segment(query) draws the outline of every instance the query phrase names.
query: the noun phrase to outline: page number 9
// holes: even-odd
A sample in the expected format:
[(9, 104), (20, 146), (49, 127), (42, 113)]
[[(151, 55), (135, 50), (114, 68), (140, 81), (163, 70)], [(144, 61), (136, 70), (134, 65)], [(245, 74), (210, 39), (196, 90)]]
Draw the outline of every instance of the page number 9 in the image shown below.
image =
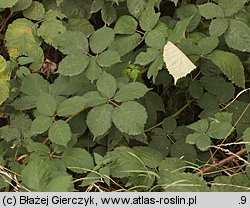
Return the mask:
[(241, 196), (241, 202), (238, 204), (246, 204), (246, 196)]

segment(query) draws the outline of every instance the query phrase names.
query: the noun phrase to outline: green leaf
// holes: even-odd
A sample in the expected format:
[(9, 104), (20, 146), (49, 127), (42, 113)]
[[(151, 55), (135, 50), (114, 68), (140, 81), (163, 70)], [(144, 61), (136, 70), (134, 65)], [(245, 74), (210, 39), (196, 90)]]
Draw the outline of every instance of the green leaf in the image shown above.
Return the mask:
[(62, 160), (67, 167), (68, 168), (75, 172), (79, 173), (83, 173), (93, 169), (94, 166), (93, 157), (90, 155), (91, 154), (84, 149), (80, 148), (68, 148), (62, 155)]
[(87, 101), (88, 100), (87, 106), (85, 107), (93, 107), (98, 105), (105, 104), (108, 100), (108, 99), (100, 95), (100, 93), (96, 91), (92, 91), (90, 92), (89, 92), (83, 95), (83, 99), (84, 97)]
[(21, 11), (26, 9), (32, 4), (32, 0), (20, 0), (11, 8), (11, 12), (14, 13), (14, 12)]
[(181, 139), (183, 140), (179, 140), (170, 146), (170, 155), (171, 157), (182, 158), (183, 160), (193, 162), (197, 160), (197, 152), (193, 145), (189, 144), (185, 142), (185, 139)]
[(116, 94), (114, 98), (114, 100), (118, 102), (122, 102), (132, 100), (137, 99), (144, 96), (149, 90), (144, 84), (137, 82), (132, 82), (128, 84), (120, 88), (120, 89)]
[(102, 69), (97, 63), (95, 58), (91, 57), (90, 58), (89, 64), (88, 66), (85, 70), (84, 73), (87, 78), (91, 81), (93, 82), (93, 81), (98, 79), (101, 75), (103, 71), (102, 70)]
[(152, 168), (157, 168), (162, 160), (163, 160), (161, 153), (154, 149), (147, 147), (134, 147), (133, 149), (135, 154), (136, 154), (147, 167)]
[(224, 78), (221, 76), (203, 76), (200, 80), (205, 89), (210, 93), (215, 95), (216, 96), (218, 101), (222, 103), (224, 103), (228, 101), (232, 98), (234, 97), (235, 92), (235, 88), (231, 82), (226, 82)]
[(191, 81), (189, 85), (188, 90), (191, 96), (197, 99), (198, 99), (202, 96), (203, 92), (203, 88), (199, 81), (195, 80)]
[(49, 117), (42, 115), (40, 115), (36, 117), (33, 121), (31, 125), (31, 130), (30, 128), (31, 135), (40, 134), (41, 134), (48, 130), (52, 124), (53, 120), (51, 117)]
[(52, 169), (50, 165), (47, 160), (41, 160), (40, 158), (36, 158), (36, 159), (31, 160), (24, 168), (21, 175), (22, 177), (22, 182), (32, 191), (43, 191), (50, 180), (52, 172)]
[(243, 88), (245, 87), (245, 83), (244, 68), (240, 60), (235, 54), (223, 51), (217, 50), (218, 51), (214, 51), (209, 57), (209, 58), (215, 65), (219, 67), (224, 74), (234, 83), (238, 86)]
[(102, 67), (109, 67), (117, 63), (121, 62), (120, 57), (121, 57), (120, 54), (115, 51), (109, 50), (107, 50), (105, 51), (98, 55), (98, 56), (96, 60), (98, 64)]
[(91, 13), (95, 13), (99, 11), (103, 6), (104, 4), (104, 0), (93, 0), (92, 4), (91, 5)]
[(38, 112), (46, 116), (53, 116), (56, 110), (57, 105), (56, 101), (52, 95), (43, 93), (38, 97), (37, 103), (36, 101), (36, 105)]
[(22, 113), (19, 113), (15, 114), (11, 114), (10, 118), (10, 122), (11, 126), (12, 126), (18, 129), (24, 139), (25, 138), (30, 137), (30, 128), (32, 121), (28, 116)]
[(18, 1), (19, 0), (7, 0), (9, 1), (4, 0), (0, 0), (0, 8), (10, 8), (14, 6)]
[(177, 17), (181, 20), (185, 19), (189, 17), (193, 17), (192, 18), (188, 27), (188, 31), (190, 32), (197, 28), (201, 20), (201, 16), (197, 6), (193, 4), (181, 4), (179, 8), (177, 10)]
[(6, 41), (6, 45), (10, 56), (15, 58), (22, 55), (27, 56), (30, 60), (30, 62), (34, 62), (34, 66), (29, 66), (34, 69), (37, 70), (42, 66), (44, 57), (42, 49), (40, 47), (40, 41), (38, 38), (37, 33), (37, 29), (36, 25), (32, 22), (28, 20), (23, 18), (19, 18), (8, 25), (8, 29), (7, 29), (5, 37)]
[(0, 106), (9, 96), (10, 89), (9, 91), (9, 85), (7, 81), (0, 79)]
[(90, 111), (87, 116), (87, 120), (86, 121), (89, 128), (92, 133), (93, 133), (94, 137), (95, 138), (104, 134), (110, 129), (112, 121), (112, 113), (113, 109), (112, 105), (108, 104), (103, 105), (97, 106), (90, 110)]
[(63, 175), (58, 175), (60, 176), (53, 177), (47, 185), (45, 190), (43, 191), (48, 192), (66, 192), (70, 191), (70, 190), (72, 187), (72, 180), (71, 176)]
[(229, 19), (229, 27), (224, 37), (225, 37), (225, 40), (228, 46), (234, 49), (245, 52), (245, 51), (250, 52), (250, 27), (246, 24), (239, 20), (235, 19), (231, 19), (230, 21)]
[(225, 16), (230, 16), (236, 13), (242, 9), (246, 2), (247, 4), (248, 0), (219, 0), (218, 3), (219, 6), (224, 10)]
[(186, 137), (186, 142), (190, 144), (196, 144), (196, 145), (201, 151), (205, 151), (209, 149), (208, 148), (211, 144), (211, 142), (210, 137), (205, 134), (203, 134), (195, 132), (196, 133), (190, 134)]
[(31, 109), (36, 107), (37, 98), (33, 96), (22, 96), (22, 97), (15, 99), (15, 101), (10, 105), (12, 106), (17, 110), (21, 111)]
[(35, 1), (33, 1), (31, 5), (29, 6), (31, 7), (29, 7), (23, 11), (23, 15), (27, 18), (34, 20), (42, 20), (45, 14), (45, 9), (42, 3)]
[(159, 30), (155, 29), (156, 30), (152, 30), (148, 32), (145, 38), (145, 43), (150, 47), (158, 49), (163, 49), (164, 46), (166, 42), (165, 37), (165, 35), (161, 32)]
[(137, 28), (138, 23), (137, 22), (132, 16), (126, 15), (121, 16), (119, 19), (118, 19), (114, 28), (114, 32), (117, 34), (134, 34)]
[(63, 13), (70, 19), (73, 18), (81, 18), (90, 19), (91, 15), (90, 13), (91, 11), (91, 5), (92, 1), (88, 0), (83, 0), (85, 1), (79, 0), (72, 0), (70, 1), (64, 0), (62, 4), (60, 5)]
[(111, 5), (108, 3), (104, 3), (104, 4), (101, 10), (102, 20), (108, 25), (109, 25), (115, 21), (117, 17), (116, 9)]
[(156, 78), (158, 74), (158, 73), (163, 67), (164, 63), (162, 55), (160, 54), (150, 66), (148, 71), (147, 73), (147, 77), (150, 78), (151, 78), (152, 75), (153, 77), (153, 81), (154, 83)]
[(179, 41), (183, 38), (185, 38), (185, 33), (189, 25), (192, 18), (192, 15), (191, 17), (184, 19), (178, 22), (177, 23), (175, 27), (173, 32), (170, 35), (168, 39), (168, 41), (169, 41), (175, 44), (176, 43), (181, 42)]
[(49, 89), (49, 82), (42, 77), (41, 75), (33, 73), (26, 77), (22, 80), (22, 84), (20, 88), (21, 91), (26, 94), (32, 96), (36, 96), (36, 97), (40, 95), (40, 93), (47, 93)]
[(149, 144), (148, 147), (149, 147), (156, 150), (161, 153), (164, 157), (168, 156), (171, 143), (169, 139), (165, 136), (167, 135), (155, 135), (151, 137), (152, 139)]
[(109, 48), (111, 50), (113, 50), (117, 52), (122, 56), (128, 53), (138, 46), (139, 42), (140, 44), (141, 36), (137, 33), (136, 33), (132, 35), (117, 35), (114, 40), (111, 44)]
[(165, 118), (162, 123), (162, 127), (164, 131), (165, 132), (169, 134), (173, 132), (176, 128), (177, 127), (177, 123), (175, 118), (171, 116), (170, 116), (166, 118)]
[(50, 150), (47, 145), (44, 144), (39, 142), (35, 142), (31, 141), (33, 142), (28, 143), (28, 145), (26, 145), (27, 151), (31, 153), (34, 152), (36, 153), (34, 154), (43, 155), (48, 155), (50, 152)]
[(104, 71), (97, 81), (96, 84), (98, 90), (102, 96), (109, 98), (113, 97), (116, 91), (117, 87), (117, 83), (114, 77), (111, 75), (105, 72)]
[(109, 45), (113, 42), (115, 34), (114, 33), (113, 29), (105, 26), (95, 31), (93, 35), (90, 37), (89, 42), (91, 50), (95, 53), (98, 54), (105, 50)]
[(207, 135), (213, 138), (218, 139), (225, 139), (226, 136), (230, 134), (233, 129), (232, 125), (230, 124), (232, 123), (227, 122), (223, 122), (216, 119), (214, 119), (211, 123), (209, 128), (207, 132)]
[(143, 11), (146, 4), (146, 1), (144, 0), (127, 0), (127, 7), (130, 14), (137, 18), (141, 15), (142, 11)]
[(53, 143), (61, 145), (66, 147), (68, 142), (70, 141), (71, 137), (71, 131), (69, 126), (66, 122), (62, 120), (57, 120), (59, 121), (55, 121), (50, 128), (48, 133), (48, 137)]
[(198, 121), (187, 126), (189, 128), (199, 133), (204, 134), (208, 129), (209, 125), (207, 119), (202, 119)]
[(70, 30), (74, 31), (78, 31), (83, 33), (88, 37), (94, 33), (95, 31), (93, 25), (87, 20), (83, 18), (73, 18), (68, 20), (68, 26)]
[(21, 138), (21, 134), (19, 130), (17, 128), (12, 126), (7, 125), (0, 128), (0, 138), (1, 138), (8, 142), (14, 140), (20, 139)]
[(147, 114), (145, 109), (143, 106), (136, 102), (132, 101), (123, 102), (120, 106), (115, 108), (113, 112), (112, 119), (116, 127), (122, 132), (126, 133), (130, 135), (138, 135), (143, 133), (144, 131), (144, 126), (146, 123), (147, 118)]
[[(44, 22), (41, 25), (38, 30), (38, 35), (42, 37), (46, 43), (51, 44), (53, 43), (53, 39), (58, 35), (66, 31), (66, 27), (63, 25), (62, 21), (59, 20), (55, 18), (46, 18)], [(53, 29), (53, 30), (51, 29), (52, 27)], [(46, 12), (46, 14), (45, 17), (47, 14)]]
[(207, 192), (210, 190), (209, 189), (206, 182), (203, 178), (191, 173), (184, 173), (174, 172), (172, 173), (166, 173), (162, 175), (160, 175), (160, 179), (158, 181), (158, 186), (160, 186), (167, 192), (190, 192), (188, 191), (195, 192)]
[(139, 20), (140, 26), (144, 31), (148, 31), (153, 29), (157, 23), (159, 19), (160, 15), (160, 13), (155, 13), (154, 7), (154, 3), (153, 1), (149, 1), (146, 6), (144, 11), (141, 14)]
[(214, 3), (204, 3), (206, 4), (198, 5), (199, 10), (201, 15), (207, 19), (212, 19), (218, 17), (224, 17), (224, 12), (222, 8), (216, 4)]
[(137, 56), (135, 60), (135, 64), (138, 64), (144, 66), (152, 62), (159, 56), (161, 52), (159, 50), (152, 48), (147, 48), (147, 51), (145, 52), (140, 52)]
[(228, 28), (229, 22), (226, 18), (217, 18), (212, 20), (209, 26), (209, 34), (212, 36), (218, 37), (222, 35), (226, 32), (227, 28)]
[(78, 114), (80, 112), (85, 108), (88, 101), (88, 100), (83, 97), (78, 96), (74, 96), (72, 97), (67, 99), (61, 103), (60, 102), (59, 106), (57, 110), (57, 114), (60, 116), (62, 116), (66, 117), (72, 115)]
[(77, 31), (67, 31), (65, 32), (60, 34), (53, 39), (53, 45), (63, 53), (66, 54), (78, 54), (86, 52), (88, 52), (88, 41), (86, 35), (81, 32)]
[(72, 76), (77, 75), (84, 71), (88, 65), (89, 63), (89, 58), (87, 55), (83, 54), (71, 54), (67, 56), (59, 63), (58, 72), (59, 73), (65, 76)]
[(249, 188), (250, 184), (248, 176), (244, 174), (236, 174), (238, 175), (222, 176), (217, 176), (211, 184), (211, 188), (210, 190), (214, 192), (245, 192), (249, 191)]
[(218, 46), (219, 42), (218, 38), (213, 36), (209, 36), (211, 37), (206, 37), (199, 40), (198, 45), (200, 47), (201, 51), (201, 55), (206, 55), (210, 53)]
[(246, 144), (245, 145), (249, 153), (250, 151), (250, 127), (249, 127), (243, 132), (243, 136), (242, 137), (244, 142), (246, 142)]

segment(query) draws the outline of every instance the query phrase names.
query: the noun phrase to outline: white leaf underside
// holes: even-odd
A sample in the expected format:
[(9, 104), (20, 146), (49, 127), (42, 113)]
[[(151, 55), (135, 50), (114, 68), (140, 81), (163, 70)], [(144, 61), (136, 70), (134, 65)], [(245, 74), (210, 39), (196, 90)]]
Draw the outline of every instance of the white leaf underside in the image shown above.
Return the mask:
[(166, 45), (164, 47), (163, 54), (163, 58), (167, 68), (168, 69), (170, 74), (174, 77), (174, 82), (176, 85), (177, 80), (182, 77), (184, 77), (196, 68), (196, 67), (181, 50), (175, 46), (172, 42), (168, 41)]

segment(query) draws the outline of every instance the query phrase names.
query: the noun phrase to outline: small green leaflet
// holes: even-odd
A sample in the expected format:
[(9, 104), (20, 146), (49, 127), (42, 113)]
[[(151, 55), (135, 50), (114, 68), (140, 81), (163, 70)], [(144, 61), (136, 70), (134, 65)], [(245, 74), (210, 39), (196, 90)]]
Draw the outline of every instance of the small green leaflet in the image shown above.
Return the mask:
[(107, 98), (109, 98), (113, 97), (116, 91), (117, 87), (117, 83), (114, 77), (111, 75), (105, 72), (103, 72), (103, 73), (99, 78), (96, 83), (97, 88), (101, 95)]
[(72, 188), (72, 180), (71, 176), (65, 175), (58, 175), (60, 176), (53, 177), (47, 185), (44, 191), (45, 192), (66, 192), (70, 191), (70, 188)]
[(114, 98), (114, 100), (118, 102), (122, 102), (132, 100), (137, 99), (144, 96), (149, 90), (144, 84), (137, 82), (132, 82), (128, 84), (123, 86), (116, 94)]
[(11, 8), (11, 12), (13, 13), (19, 11), (21, 11), (28, 8), (32, 3), (32, 0), (20, 0)]
[(208, 57), (214, 64), (218, 66), (225, 75), (234, 83), (238, 86), (243, 88), (245, 87), (245, 83), (244, 68), (240, 60), (235, 54), (228, 52), (217, 50), (216, 50)]
[(42, 115), (40, 115), (36, 117), (32, 122), (30, 131), (31, 133), (31, 135), (40, 134), (48, 130), (52, 124), (53, 120), (51, 117), (49, 117)]
[(142, 11), (143, 11), (146, 4), (145, 0), (127, 0), (127, 7), (130, 14), (137, 18), (141, 15)]
[(86, 106), (87, 107), (93, 107), (101, 104), (105, 104), (108, 100), (108, 99), (100, 95), (100, 93), (96, 91), (92, 91), (90, 92), (89, 92), (83, 95), (83, 96), (87, 101), (88, 99), (88, 102)]
[(99, 11), (103, 6), (104, 4), (104, 0), (93, 0), (91, 6), (91, 13), (95, 13)]
[(27, 18), (34, 20), (42, 20), (45, 14), (45, 9), (42, 3), (35, 1), (33, 1), (30, 7), (29, 7), (23, 11), (23, 15)]
[(104, 134), (110, 129), (112, 121), (112, 115), (113, 109), (112, 105), (108, 104), (103, 105), (97, 106), (90, 110), (90, 112), (88, 113), (86, 122), (91, 132), (93, 133), (94, 137), (95, 138)]
[(109, 67), (117, 63), (121, 62), (120, 57), (121, 57), (119, 53), (115, 51), (111, 50), (107, 50), (98, 55), (98, 56), (96, 60), (98, 64), (102, 67)]
[(114, 39), (115, 33), (114, 35), (113, 29), (105, 26), (95, 31), (93, 35), (90, 37), (89, 42), (91, 50), (95, 53), (98, 54), (105, 50), (112, 42)]
[(68, 148), (62, 155), (62, 160), (66, 166), (68, 168), (75, 172), (80, 173), (84, 173), (88, 171), (93, 169), (94, 165), (93, 158), (90, 154), (89, 152), (84, 149), (80, 148)]
[(84, 72), (85, 76), (92, 82), (95, 80), (96, 80), (100, 77), (102, 73), (102, 69), (97, 63), (95, 58), (94, 57), (90, 57), (90, 59), (89, 64)]
[(49, 90), (49, 82), (42, 77), (42, 76), (36, 73), (33, 73), (26, 77), (22, 80), (22, 84), (20, 88), (21, 91), (26, 94), (32, 96), (39, 96), (41, 92), (47, 93)]
[(59, 121), (55, 121), (50, 128), (48, 133), (48, 137), (53, 143), (61, 145), (66, 147), (67, 145), (67, 144), (71, 138), (71, 131), (69, 126), (66, 122), (62, 120), (57, 120)]
[(0, 8), (10, 8), (14, 6), (19, 0), (7, 0), (9, 1), (4, 0), (0, 0)]
[(155, 13), (154, 7), (154, 3), (153, 1), (149, 1), (146, 5), (146, 6), (144, 10), (141, 14), (139, 20), (140, 26), (144, 31), (148, 31), (153, 29), (157, 23), (160, 16), (160, 13)]
[(209, 33), (211, 36), (215, 36), (218, 37), (224, 34), (226, 31), (228, 27), (229, 23), (228, 19), (222, 18), (217, 18), (212, 20), (209, 26)]
[(196, 144), (197, 147), (202, 151), (206, 151), (211, 144), (212, 143), (210, 137), (208, 135), (195, 132), (196, 133), (190, 134), (186, 137), (186, 142), (190, 144)]
[(105, 23), (106, 24), (109, 26), (112, 23), (117, 19), (117, 13), (115, 8), (113, 7), (115, 6), (113, 6), (106, 2), (105, 4), (104, 2), (103, 8), (102, 6), (101, 13), (102, 19)]
[(37, 103), (36, 101), (36, 105), (38, 112), (46, 116), (53, 116), (56, 110), (57, 105), (56, 101), (52, 95), (43, 93), (38, 97)]
[(24, 168), (21, 175), (22, 178), (22, 182), (32, 191), (44, 191), (47, 184), (51, 177), (52, 171), (49, 161), (43, 160), (39, 159), (41, 158), (37, 158), (32, 160), (24, 167)]
[(218, 5), (214, 3), (206, 3), (204, 4), (198, 6), (198, 7), (201, 14), (201, 15), (207, 19), (212, 19), (218, 17), (224, 17), (224, 12), (222, 8)]
[(249, 0), (219, 0), (218, 3), (219, 6), (224, 10), (225, 16), (230, 16), (236, 13), (241, 10), (248, 1)]
[(196, 67), (187, 57), (183, 52), (172, 43), (169, 40), (165, 46), (164, 45), (163, 58), (169, 72), (174, 78), (174, 82), (176, 85), (177, 80), (180, 78), (185, 76), (195, 69)]
[(64, 101), (61, 103), (60, 104), (57, 110), (57, 114), (60, 116), (68, 116), (76, 114), (80, 112), (85, 108), (88, 101), (88, 100), (83, 97), (78, 96), (74, 96), (74, 97), (69, 98)]
[(77, 31), (67, 31), (65, 32), (60, 34), (53, 39), (53, 45), (63, 53), (66, 54), (78, 54), (86, 52), (88, 52), (88, 41), (87, 37), (84, 33)]
[(131, 34), (135, 33), (135, 32), (137, 28), (138, 23), (137, 22), (133, 17), (128, 15), (123, 15), (125, 16), (122, 16), (118, 19), (114, 28), (114, 32), (117, 34)]
[(122, 56), (128, 53), (133, 50), (134, 50), (135, 47), (140, 43), (141, 37), (138, 33), (135, 33), (131, 35), (117, 35), (114, 40), (111, 44), (109, 48), (111, 50), (113, 50), (117, 52)]
[(59, 73), (65, 76), (72, 76), (77, 75), (84, 71), (87, 67), (89, 63), (89, 57), (85, 54), (71, 54), (67, 56), (59, 63), (58, 72)]
[(193, 17), (192, 15), (191, 17), (184, 19), (178, 22), (177, 23), (175, 27), (173, 32), (170, 35), (168, 39), (168, 42), (171, 42), (175, 44), (179, 42), (183, 38), (185, 38), (185, 33), (189, 25), (191, 20)]
[(164, 46), (166, 42), (165, 37), (165, 35), (160, 31), (156, 29), (154, 30), (152, 30), (148, 32), (145, 38), (145, 43), (150, 47), (157, 49), (162, 49)]
[[(152, 75), (152, 79), (154, 83), (155, 81), (159, 71), (163, 68), (164, 62), (162, 55), (161, 54), (159, 55), (158, 56), (150, 66), (148, 71), (147, 73), (147, 77), (150, 78), (151, 78)], [(165, 81), (164, 79), (164, 83), (166, 83)]]
[(229, 26), (227, 31), (225, 35), (225, 40), (228, 46), (234, 49), (244, 52), (250, 52), (250, 27), (246, 24), (239, 20), (235, 19), (230, 19), (229, 22)]
[(148, 47), (150, 48), (147, 48), (146, 52), (141, 52), (137, 55), (135, 60), (135, 64), (138, 64), (144, 66), (154, 61), (159, 55), (161, 53), (160, 50), (159, 50), (152, 48)]
[(132, 101), (128, 101), (123, 103), (118, 107), (116, 107), (113, 111), (112, 120), (116, 127), (122, 132), (126, 133), (130, 135), (138, 135), (143, 133), (144, 131), (144, 126), (146, 123), (147, 118), (147, 114), (145, 108), (140, 104), (136, 102)]

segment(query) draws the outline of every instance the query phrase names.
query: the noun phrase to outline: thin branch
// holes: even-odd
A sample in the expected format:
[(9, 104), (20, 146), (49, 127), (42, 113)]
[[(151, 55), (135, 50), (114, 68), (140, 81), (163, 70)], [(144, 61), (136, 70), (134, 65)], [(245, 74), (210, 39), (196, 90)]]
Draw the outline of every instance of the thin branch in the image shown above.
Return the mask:
[(245, 149), (242, 149), (236, 153), (216, 163), (214, 163), (210, 166), (209, 167), (205, 167), (198, 172), (197, 171), (196, 175), (201, 176), (205, 173), (209, 172), (210, 171), (216, 167), (220, 167), (224, 165), (226, 163), (233, 160), (234, 159), (246, 153), (247, 153), (247, 148), (243, 148)]

